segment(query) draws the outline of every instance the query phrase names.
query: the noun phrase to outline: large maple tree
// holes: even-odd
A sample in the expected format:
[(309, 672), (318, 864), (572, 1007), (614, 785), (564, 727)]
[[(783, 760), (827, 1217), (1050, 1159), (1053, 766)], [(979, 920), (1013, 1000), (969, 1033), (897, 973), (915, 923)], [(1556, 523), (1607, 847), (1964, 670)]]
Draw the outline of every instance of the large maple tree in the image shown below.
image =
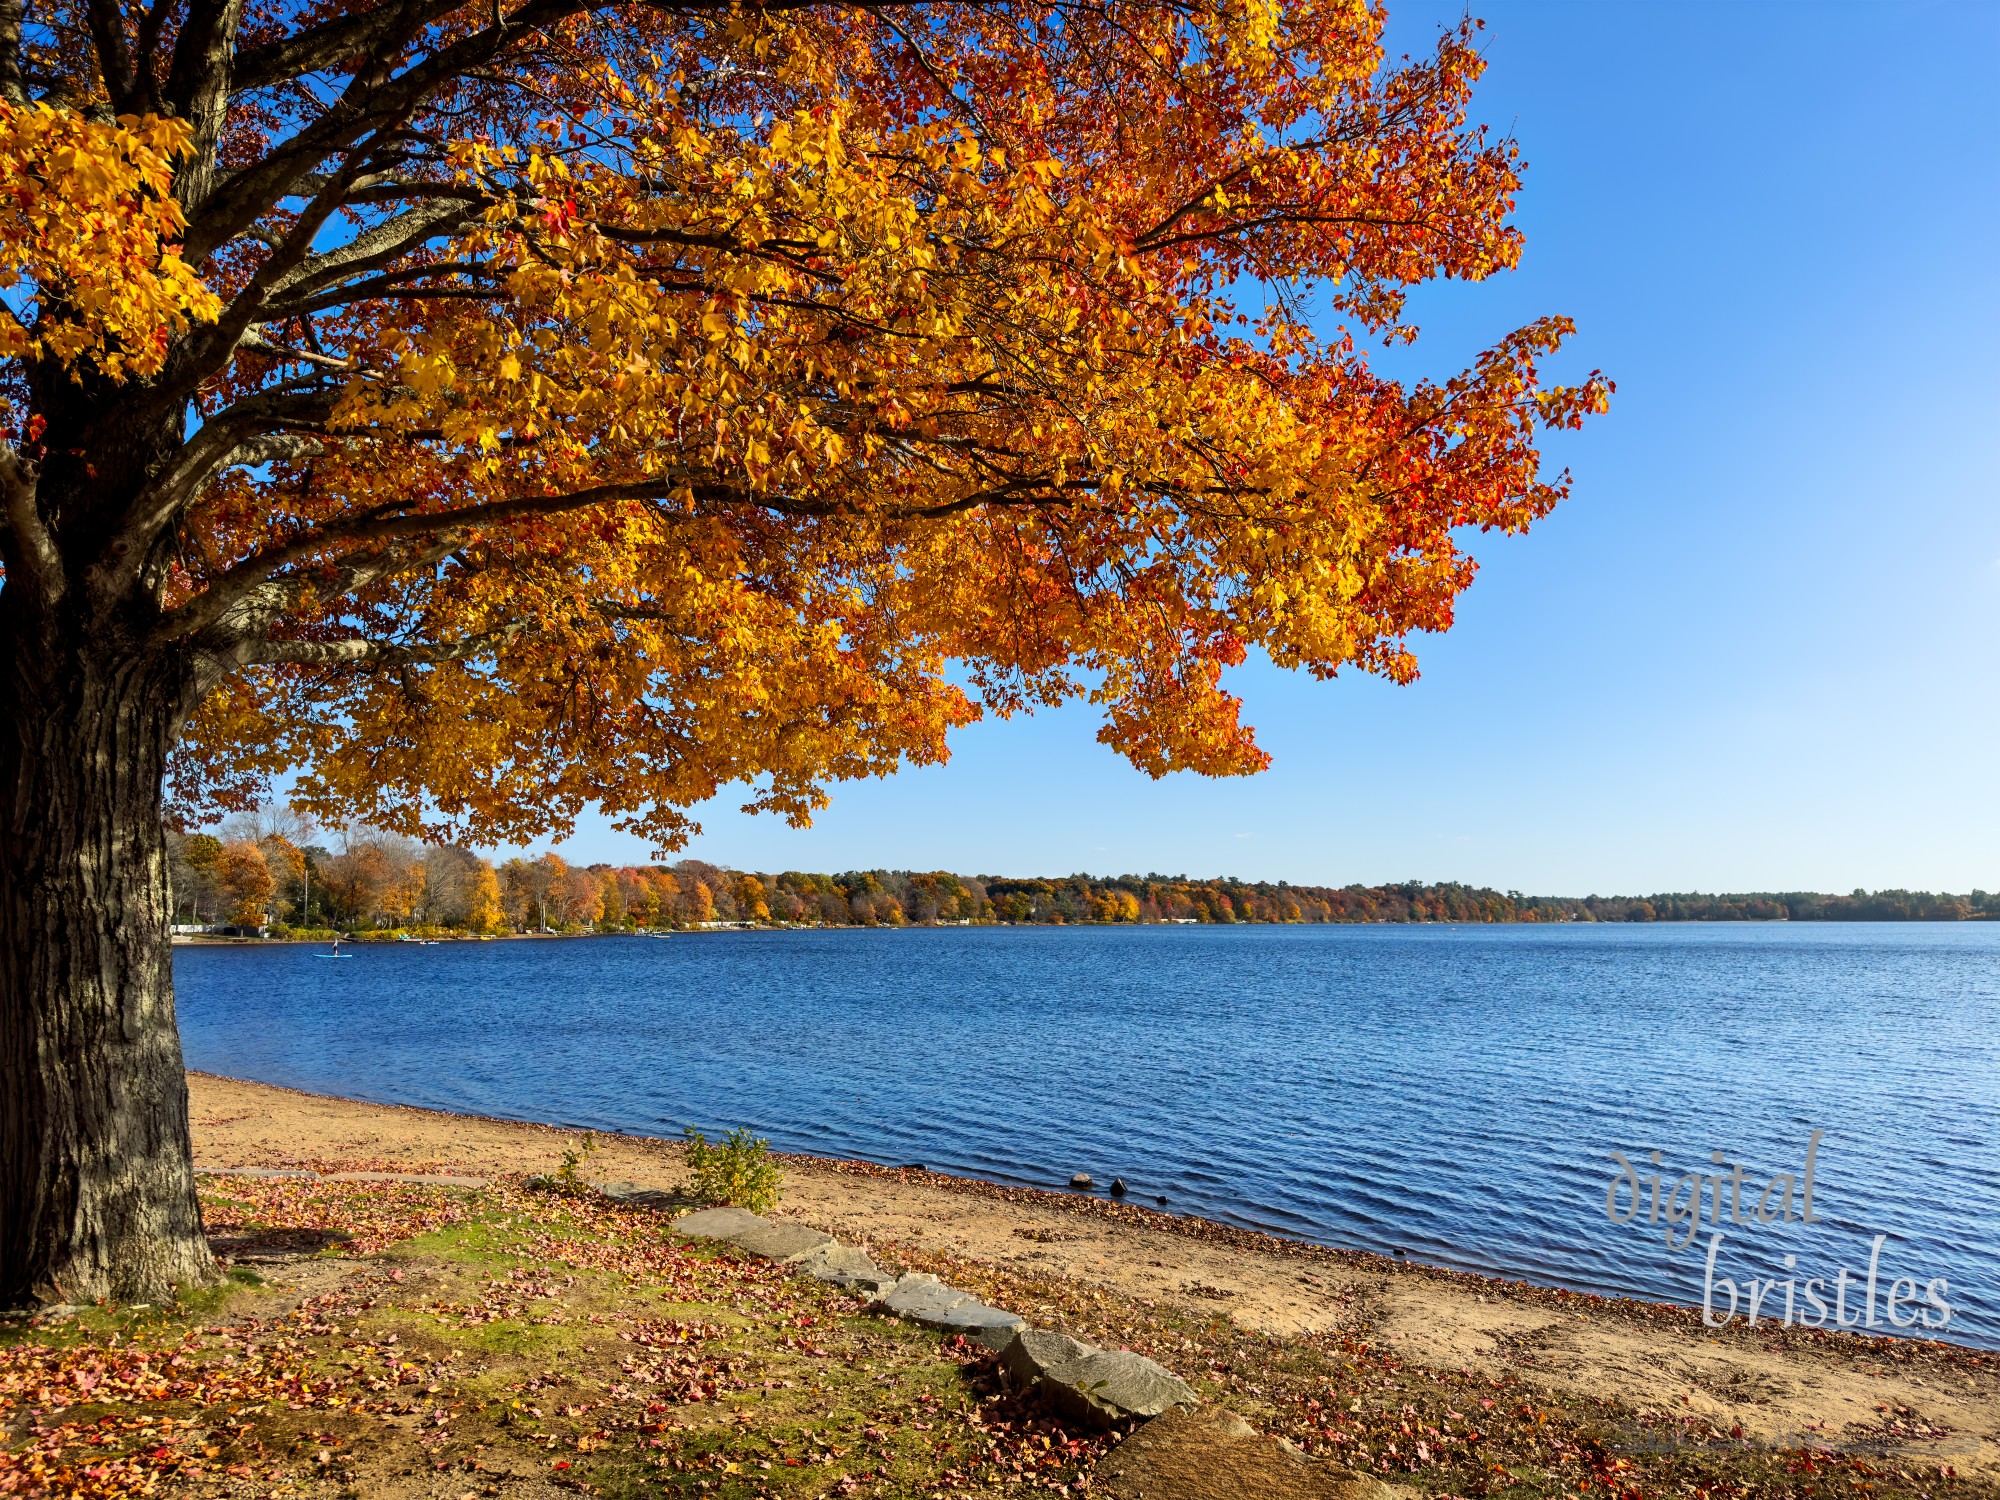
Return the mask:
[(1538, 438), (1603, 406), (1606, 383), (1548, 384), (1536, 368), (1569, 331), (1557, 317), (1522, 328), (1450, 379), (1403, 384), (1370, 370), (1369, 342), (1406, 338), (1405, 289), (1434, 277), (1479, 279), (1517, 262), (1515, 150), (1467, 122), (1480, 62), (1468, 27), (1416, 61), (1384, 58), (1381, 13), (1353, 0), (1069, 0), (856, 4), (669, 0), (0, 0), (0, 422), (0, 1302), (158, 1295), (206, 1275), (171, 994), (162, 821), (239, 801), (280, 768), (325, 815), (504, 842), (559, 829), (589, 801), (669, 847), (689, 831), (686, 809), (735, 782), (757, 807), (804, 820), (832, 781), (943, 758), (954, 725), (1079, 696), (1102, 706), (1102, 738), (1147, 772), (1247, 773), (1264, 762), (1220, 675), (1255, 647), (1285, 666), (1412, 677), (1411, 633), (1445, 629), (1473, 570), (1458, 528), (1525, 529), (1565, 493), (1540, 467)]

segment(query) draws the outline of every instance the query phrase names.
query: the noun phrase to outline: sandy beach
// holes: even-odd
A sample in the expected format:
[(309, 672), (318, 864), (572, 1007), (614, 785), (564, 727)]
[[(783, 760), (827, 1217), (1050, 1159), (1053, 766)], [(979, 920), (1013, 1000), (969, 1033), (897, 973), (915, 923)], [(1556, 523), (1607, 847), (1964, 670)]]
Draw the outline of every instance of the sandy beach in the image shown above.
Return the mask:
[[(1826, 1447), (1946, 1465), (1968, 1479), (2000, 1480), (2000, 1356), (1946, 1344), (1760, 1326), (1704, 1329), (1695, 1310), (1569, 1293), (1282, 1240), (1085, 1195), (1008, 1188), (929, 1172), (787, 1156), (783, 1215), (868, 1246), (909, 1246), (1154, 1302), (1195, 1304), (1259, 1333), (1351, 1332), (1415, 1365), (1513, 1376), (1559, 1393), (1613, 1401), (1631, 1409), (1702, 1417), (1762, 1445)], [(571, 1130), (330, 1098), (201, 1074), (189, 1074), (196, 1156), (201, 1167), (301, 1167), (494, 1174), (549, 1172), (578, 1138)], [(674, 1142), (610, 1135), (589, 1159), (592, 1177), (669, 1189), (681, 1180), (680, 1148)]]

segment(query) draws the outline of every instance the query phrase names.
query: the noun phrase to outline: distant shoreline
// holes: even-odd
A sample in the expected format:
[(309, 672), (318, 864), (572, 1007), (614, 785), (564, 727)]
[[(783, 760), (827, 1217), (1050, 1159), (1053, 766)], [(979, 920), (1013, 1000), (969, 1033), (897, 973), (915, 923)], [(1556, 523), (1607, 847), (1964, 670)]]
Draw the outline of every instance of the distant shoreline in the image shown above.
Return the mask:
[[(642, 937), (654, 938), (711, 936), (732, 933), (823, 933), (872, 931), (1018, 928), (1091, 930), (1196, 927), (1210, 930), (1240, 928), (1388, 928), (1475, 929), (1493, 927), (1562, 928), (1809, 926), (1813, 928), (1915, 926), (1952, 927), (2000, 921), (2000, 916), (1984, 913), (1969, 917), (1830, 918), (1657, 918), (1649, 921), (1492, 919), (1452, 919), (1370, 918), (1309, 922), (1234, 921), (1182, 922), (1092, 922), (984, 921), (931, 923), (915, 922), (862, 924), (726, 923), (689, 927), (560, 932), (454, 933), (415, 941), (355, 932), (342, 934), (339, 941), (355, 947), (391, 947), (534, 940), (548, 941)], [(332, 940), (321, 937), (173, 934), (173, 947), (218, 947), (327, 946)]]

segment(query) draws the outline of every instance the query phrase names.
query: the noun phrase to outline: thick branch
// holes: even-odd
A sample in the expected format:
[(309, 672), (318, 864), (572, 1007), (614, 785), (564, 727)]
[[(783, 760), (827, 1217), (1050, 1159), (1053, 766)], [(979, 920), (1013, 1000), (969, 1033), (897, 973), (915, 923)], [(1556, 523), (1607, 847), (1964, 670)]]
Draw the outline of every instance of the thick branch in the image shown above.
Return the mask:
[(21, 46), (24, 17), (24, 0), (0, 0), (0, 100), (18, 107), (25, 107), (29, 101), (21, 63)]
[(480, 208), (461, 201), (429, 202), (367, 229), (334, 249), (308, 256), (265, 288), (266, 300), (287, 292), (296, 298), (350, 276), (361, 275), (388, 264), (426, 240), (448, 235), (479, 219)]
[(677, 487), (664, 479), (601, 486), (565, 495), (520, 498), (419, 514), (388, 515), (372, 514), (310, 528), (289, 541), (261, 549), (241, 561), (165, 618), (158, 634), (162, 641), (183, 639), (218, 628), (260, 590), (286, 584), (278, 575), (287, 569), (310, 561), (331, 546), (346, 543), (367, 544), (414, 536), (435, 535), (524, 518), (555, 515), (619, 500), (657, 498)]
[(274, 288), (301, 264), (309, 260), (312, 241), (341, 206), (346, 192), (363, 169), (364, 153), (355, 156), (331, 176), (299, 215), (286, 239), (274, 250), (215, 322), (184, 342), (174, 355), (164, 384), (191, 392), (202, 382), (220, 372), (253, 325), (266, 320), (265, 306)]
[(134, 112), (141, 101), (135, 98), (135, 78), (132, 58), (125, 39), (123, 13), (116, 0), (90, 0), (88, 7), (88, 22), (99, 65), (99, 72), (114, 113)]
[(272, 302), (266, 310), (268, 319), (275, 321), (298, 316), (311, 315), (372, 300), (422, 301), (426, 300), (491, 299), (502, 295), (500, 286), (464, 286), (410, 285), (428, 278), (448, 276), (493, 277), (492, 267), (480, 262), (450, 261), (403, 268), (359, 281), (343, 283), (299, 299), (283, 299)]
[(460, 641), (409, 645), (358, 638), (329, 641), (282, 640), (262, 639), (247, 642), (239, 660), (242, 665), (271, 664), (408, 666), (460, 661), (490, 653), (519, 630), (517, 626)]
[(173, 462), (138, 493), (111, 530), (113, 541), (124, 545), (128, 566), (136, 567), (157, 536), (219, 470), (231, 463), (245, 444), (269, 433), (317, 429), (330, 418), (339, 398), (337, 390), (253, 394), (207, 420), (193, 438), (181, 447)]
[(465, 0), (405, 0), (352, 13), (316, 25), (278, 42), (241, 52), (235, 64), (235, 89), (250, 91), (346, 63), (357, 56), (374, 52), (397, 53), (424, 28), (461, 7)]
[(392, 76), (389, 71), (396, 53), (397, 30), (386, 31), (372, 39), (369, 63), (357, 69), (349, 86), (319, 119), (222, 184), (191, 220), (183, 252), (192, 260), (202, 260), (296, 190), (298, 182), (327, 158), (348, 151), (366, 134), (395, 129), (432, 93), (480, 68), (518, 39), (585, 11), (602, 0), (527, 0), (514, 14), (448, 45)]
[(190, 713), (213, 689), (235, 672), (252, 665), (371, 666), (398, 668), (467, 660), (493, 654), (525, 628), (521, 622), (512, 622), (495, 630), (457, 641), (408, 644), (356, 637), (333, 641), (275, 639), (262, 635), (246, 636), (220, 649), (201, 653), (185, 707)]
[(11, 444), (0, 443), (0, 508), (4, 514), (11, 544), (6, 550), (10, 588), (19, 584), (33, 587), (43, 604), (54, 603), (63, 594), (65, 577), (56, 543), (39, 511), (38, 467), (19, 453)]
[[(243, 0), (190, 0), (181, 23), (165, 88), (165, 101), (171, 112), (189, 121), (195, 134), (189, 163), (177, 175), (174, 189), (183, 206), (203, 200), (214, 182), (215, 151), (227, 120), (232, 62)], [(154, 15), (147, 17), (146, 35), (155, 35), (168, 0), (156, 0)], [(139, 65), (147, 72), (146, 89), (151, 93), (151, 58), (143, 55)]]

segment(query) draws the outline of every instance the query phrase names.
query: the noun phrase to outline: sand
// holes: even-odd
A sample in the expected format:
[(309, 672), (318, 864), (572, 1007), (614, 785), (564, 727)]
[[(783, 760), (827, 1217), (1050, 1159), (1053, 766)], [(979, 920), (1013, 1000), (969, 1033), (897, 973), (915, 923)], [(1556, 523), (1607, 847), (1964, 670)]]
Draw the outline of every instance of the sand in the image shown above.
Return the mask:
[[(1855, 1446), (1949, 1464), (1961, 1475), (2000, 1479), (2000, 1358), (1933, 1344), (1734, 1328), (1708, 1332), (1685, 1310), (1570, 1295), (1359, 1255), (1339, 1254), (1069, 1195), (1003, 1189), (944, 1176), (787, 1157), (783, 1216), (819, 1227), (850, 1243), (902, 1243), (1098, 1286), (1122, 1295), (1197, 1303), (1258, 1332), (1355, 1331), (1415, 1363), (1517, 1375), (1552, 1390), (1611, 1398), (1639, 1410), (1702, 1416), (1760, 1442)], [(550, 1172), (578, 1139), (572, 1130), (323, 1097), (202, 1074), (189, 1074), (196, 1159), (208, 1167), (318, 1167), (493, 1174)], [(590, 1158), (589, 1176), (669, 1189), (682, 1179), (679, 1147), (669, 1142), (612, 1135)]]

